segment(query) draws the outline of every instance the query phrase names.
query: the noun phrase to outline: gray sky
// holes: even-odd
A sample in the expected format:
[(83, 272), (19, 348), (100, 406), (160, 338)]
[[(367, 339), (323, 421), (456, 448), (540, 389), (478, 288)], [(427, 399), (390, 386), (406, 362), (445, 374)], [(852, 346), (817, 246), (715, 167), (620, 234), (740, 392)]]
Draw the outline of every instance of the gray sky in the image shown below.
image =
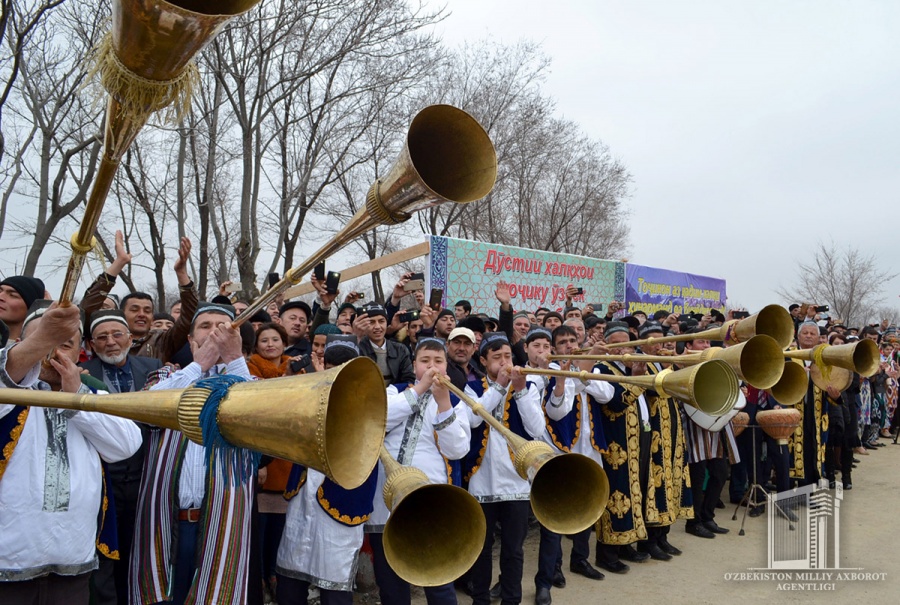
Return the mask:
[[(558, 113), (581, 124), (587, 133), (604, 141), (630, 169), (634, 180), (631, 207), (631, 262), (726, 278), (730, 302), (754, 308), (779, 300), (775, 288), (793, 283), (796, 260), (808, 260), (818, 240), (850, 244), (878, 257), (883, 269), (898, 265), (895, 240), (900, 182), (900, 2), (802, 0), (709, 1), (588, 0), (449, 0), (450, 17), (438, 28), (448, 45), (490, 37), (508, 44), (524, 38), (539, 42), (554, 62), (544, 91), (558, 101)], [(900, 307), (900, 278), (886, 285), (886, 303)]]

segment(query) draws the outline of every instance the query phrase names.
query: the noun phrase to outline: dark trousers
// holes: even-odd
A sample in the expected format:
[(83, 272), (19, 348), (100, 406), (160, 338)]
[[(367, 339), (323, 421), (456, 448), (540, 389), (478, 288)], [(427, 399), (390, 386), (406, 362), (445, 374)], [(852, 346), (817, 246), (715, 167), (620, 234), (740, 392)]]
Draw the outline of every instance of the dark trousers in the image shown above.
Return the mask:
[(196, 568), (197, 544), (199, 529), (199, 523), (194, 523), (187, 521), (178, 521), (177, 554), (175, 562), (173, 582), (173, 598), (170, 605), (183, 605), (191, 586)]
[(285, 525), (286, 518), (286, 514), (280, 513), (259, 513), (260, 546), (262, 565), (262, 577), (265, 581), (274, 576), (278, 550)]
[(660, 546), (660, 541), (666, 537), (670, 526), (663, 526), (655, 525), (653, 526), (647, 526), (646, 529), (648, 537), (647, 540), (642, 540), (638, 542), (638, 550), (645, 551), (652, 546)]
[(552, 581), (556, 568), (561, 565), (562, 546), (561, 541), (561, 535), (554, 533), (540, 525), (540, 537), (537, 572), (534, 579), (536, 588), (545, 588), (550, 589), (552, 586)]
[[(379, 594), (382, 605), (410, 605), (411, 601), (410, 584), (398, 576), (388, 563), (385, 554), (383, 544), (383, 533), (369, 533), (368, 536), (373, 555), (373, 562), (375, 577), (379, 590)], [(457, 605), (456, 592), (452, 582), (441, 586), (424, 588), (427, 604), (432, 605)]]
[(89, 585), (90, 573), (86, 573), (75, 576), (63, 576), (52, 574), (31, 580), (16, 582), (0, 582), (0, 605), (89, 605)]
[[(727, 458), (714, 458), (689, 464), (694, 506), (695, 519), (687, 521), (689, 525), (701, 522), (713, 521), (715, 516), (715, 508), (727, 478), (729, 465)], [(703, 486), (707, 471), (709, 475), (705, 492)]]
[[(277, 605), (307, 605), (310, 583), (305, 581), (277, 574)], [(342, 591), (328, 590), (320, 588), (319, 592), (321, 605), (353, 605), (353, 591)]]
[(844, 428), (839, 425), (834, 428), (830, 428), (825, 453), (825, 477), (830, 481), (835, 481), (836, 477), (835, 471), (837, 467), (840, 467), (842, 480), (844, 484), (851, 483), (853, 453), (852, 448), (845, 444), (847, 441)]
[(590, 527), (577, 534), (571, 536), (573, 544), (570, 556), (570, 566), (582, 561), (588, 561), (590, 554), (590, 542), (594, 531), (594, 527)]
[(523, 548), (527, 530), (530, 507), (529, 501), (508, 501), (481, 504), (487, 524), (487, 529), (483, 549), (471, 571), (471, 577), (473, 585), (473, 605), (489, 605), (492, 576), (492, 551), (494, 539), (494, 527), (499, 522), (501, 529), (500, 573), (501, 601), (503, 605), (515, 605), (521, 602), (524, 553)]

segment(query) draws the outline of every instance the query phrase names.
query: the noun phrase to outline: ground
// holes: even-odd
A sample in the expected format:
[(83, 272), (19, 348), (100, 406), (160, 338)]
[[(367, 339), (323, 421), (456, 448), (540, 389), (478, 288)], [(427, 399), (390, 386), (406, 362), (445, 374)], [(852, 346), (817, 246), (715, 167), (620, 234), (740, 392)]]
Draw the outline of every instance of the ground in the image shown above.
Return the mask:
[[(717, 511), (716, 523), (732, 531), (711, 540), (699, 538), (685, 533), (683, 521), (675, 525), (670, 534), (670, 542), (683, 550), (683, 554), (669, 562), (650, 561), (631, 565), (631, 571), (624, 575), (607, 574), (603, 581), (592, 581), (566, 571), (567, 588), (552, 590), (553, 603), (557, 605), (583, 605), (616, 601), (676, 604), (683, 603), (764, 603), (768, 605), (800, 602), (855, 603), (896, 602), (900, 593), (900, 531), (896, 522), (900, 504), (900, 447), (882, 439), (886, 446), (873, 451), (870, 456), (857, 456), (861, 461), (854, 473), (852, 490), (845, 492), (841, 512), (841, 568), (856, 568), (855, 573), (887, 574), (883, 579), (864, 581), (836, 581), (833, 591), (807, 592), (785, 590), (784, 582), (751, 580), (743, 581), (733, 580), (729, 574), (749, 573), (750, 568), (766, 568), (766, 515), (746, 519), (745, 536), (738, 535), (743, 507), (738, 512), (737, 520), (732, 520), (734, 505)], [(536, 568), (539, 533), (535, 528), (529, 534), (525, 547), (525, 570), (523, 582), (523, 604), (532, 605), (534, 597), (533, 579)], [(413, 604), (425, 604), (425, 599), (420, 589), (414, 593)], [(468, 605), (472, 600), (460, 592), (459, 605)], [(563, 540), (565, 562), (572, 542)], [(370, 597), (357, 602), (377, 603), (377, 599)], [(727, 485), (723, 492), (727, 503)]]

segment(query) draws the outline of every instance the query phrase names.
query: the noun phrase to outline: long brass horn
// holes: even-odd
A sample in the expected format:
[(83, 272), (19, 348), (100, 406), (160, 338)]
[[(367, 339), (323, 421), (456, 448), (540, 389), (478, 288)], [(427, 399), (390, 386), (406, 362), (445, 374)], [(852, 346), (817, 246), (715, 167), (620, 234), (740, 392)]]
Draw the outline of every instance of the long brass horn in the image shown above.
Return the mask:
[(730, 346), (746, 341), (758, 334), (763, 334), (772, 337), (782, 349), (788, 346), (793, 338), (793, 321), (788, 311), (779, 305), (768, 305), (759, 312), (749, 317), (739, 320), (731, 320), (719, 327), (709, 329), (698, 333), (653, 337), (641, 340), (606, 344), (606, 348), (634, 347), (657, 343), (687, 341), (691, 341), (699, 339), (721, 341)]
[(880, 366), (880, 352), (877, 345), (872, 340), (864, 339), (857, 342), (834, 346), (826, 344), (821, 344), (809, 349), (785, 351), (784, 356), (794, 359), (812, 361), (818, 366), (834, 366), (855, 372), (865, 377), (871, 376), (877, 372)]
[(759, 334), (740, 344), (726, 348), (712, 347), (697, 353), (676, 356), (635, 354), (617, 355), (551, 355), (550, 359), (609, 361), (617, 361), (626, 363), (645, 362), (673, 363), (683, 366), (692, 365), (714, 359), (720, 359), (726, 362), (734, 371), (738, 378), (757, 388), (764, 389), (769, 388), (776, 384), (781, 377), (784, 365), (782, 349), (775, 340), (768, 336)]
[(251, 9), (260, 0), (112, 0), (112, 30), (95, 51), (93, 72), (99, 75), (102, 84), (109, 94), (104, 132), (103, 153), (79, 229), (71, 241), (72, 251), (59, 300), (63, 307), (71, 303), (87, 255), (91, 249), (101, 213), (121, 160), (129, 147), (152, 114), (174, 104), (176, 114), (180, 115), (189, 107), (191, 91), (200, 80), (197, 70), (190, 60), (207, 45), (228, 20)]
[(782, 375), (778, 382), (770, 388), (765, 390), (780, 404), (792, 405), (801, 401), (806, 394), (808, 389), (809, 377), (803, 365), (794, 361), (788, 360), (785, 361)]
[(319, 263), (360, 235), (380, 225), (396, 224), (408, 220), (414, 212), (446, 202), (469, 203), (485, 197), (492, 190), (497, 174), (496, 154), (491, 140), (480, 124), (466, 112), (448, 105), (434, 105), (425, 108), (415, 116), (407, 134), (406, 144), (400, 155), (386, 175), (371, 185), (365, 204), (332, 239), (301, 264), (289, 270), (281, 280), (272, 286), (237, 317), (232, 325), (238, 327), (288, 288), (298, 283)]
[[(367, 358), (356, 358), (345, 364), (326, 371), (297, 376), (239, 383), (232, 386), (219, 404), (217, 422), (220, 433), (231, 444), (308, 466), (324, 473), (344, 488), (351, 489), (362, 484), (374, 468), (385, 432), (387, 403), (382, 375), (376, 364)], [(181, 390), (161, 390), (107, 395), (77, 394), (16, 389), (4, 389), (3, 403), (32, 406), (99, 412), (182, 432), (194, 442), (203, 443), (199, 419), (210, 390), (193, 387)]]
[[(529, 374), (564, 377), (584, 380), (594, 380), (633, 385), (653, 389), (664, 396), (673, 396), (684, 401), (711, 416), (720, 416), (730, 411), (738, 400), (739, 388), (737, 376), (728, 363), (722, 360), (710, 360), (701, 362), (694, 366), (675, 371), (667, 368), (654, 375), (632, 376), (618, 376), (582, 371), (567, 371), (547, 369), (523, 368), (522, 373)], [(626, 356), (632, 361), (644, 360), (649, 356), (632, 355)], [(668, 357), (669, 361), (677, 360), (677, 357)]]
[(543, 526), (555, 533), (570, 535), (591, 527), (600, 517), (605, 509), (609, 496), (609, 485), (607, 477), (601, 466), (586, 456), (573, 453), (559, 454), (543, 441), (528, 440), (514, 433), (495, 418), (480, 404), (445, 378), (440, 378), (443, 384), (505, 439), (514, 453), (514, 462), (517, 473), (531, 484), (530, 499), (534, 515)]
[(486, 521), (480, 505), (466, 490), (447, 484), (432, 484), (421, 469), (399, 464), (382, 445), (380, 455), (386, 477), (383, 489), (384, 502), (391, 513), (384, 529), (383, 542), (386, 558), (392, 569), (407, 582), (419, 586), (437, 586), (446, 584), (460, 577), (474, 564), (482, 549), (486, 530)]

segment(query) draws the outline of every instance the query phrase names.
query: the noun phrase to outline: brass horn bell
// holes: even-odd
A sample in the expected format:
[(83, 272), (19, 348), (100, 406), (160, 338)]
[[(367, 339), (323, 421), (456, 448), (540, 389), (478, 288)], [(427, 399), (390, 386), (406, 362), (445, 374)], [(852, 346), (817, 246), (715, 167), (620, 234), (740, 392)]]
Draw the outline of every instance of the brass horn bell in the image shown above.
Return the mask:
[(407, 582), (419, 586), (437, 586), (446, 584), (460, 577), (474, 564), (482, 549), (486, 530), (486, 521), (480, 505), (467, 491), (450, 484), (432, 484), (421, 469), (400, 465), (382, 446), (380, 456), (386, 477), (383, 489), (384, 502), (391, 513), (384, 529), (383, 544), (386, 558), (392, 569)]
[(469, 203), (487, 196), (493, 188), (497, 173), (496, 153), (488, 135), (475, 118), (460, 109), (447, 105), (434, 105), (425, 108), (414, 117), (407, 134), (406, 144), (395, 162), (384, 176), (371, 185), (365, 204), (333, 238), (301, 264), (287, 271), (282, 279), (272, 286), (237, 317), (233, 325), (238, 326), (262, 309), (281, 292), (298, 283), (321, 261), (327, 258), (358, 236), (380, 225), (396, 224), (409, 219), (414, 212), (444, 203)]
[[(382, 375), (376, 364), (368, 358), (357, 358), (335, 368), (311, 374), (233, 384), (219, 404), (217, 423), (220, 433), (230, 444), (288, 460), (319, 470), (346, 489), (358, 487), (366, 480), (377, 462), (386, 427), (387, 400)], [(159, 390), (107, 395), (77, 394), (16, 389), (3, 389), (2, 402), (20, 405), (99, 412), (182, 432), (194, 442), (203, 443), (199, 417), (210, 391), (192, 387), (181, 390)]]
[(509, 429), (489, 413), (477, 402), (444, 378), (445, 385), (506, 440), (514, 455), (514, 464), (518, 475), (531, 483), (530, 499), (534, 515), (543, 526), (555, 533), (570, 535), (591, 527), (600, 517), (605, 509), (609, 496), (609, 481), (601, 466), (586, 456), (573, 453), (559, 454), (549, 445), (541, 441), (526, 440)]

